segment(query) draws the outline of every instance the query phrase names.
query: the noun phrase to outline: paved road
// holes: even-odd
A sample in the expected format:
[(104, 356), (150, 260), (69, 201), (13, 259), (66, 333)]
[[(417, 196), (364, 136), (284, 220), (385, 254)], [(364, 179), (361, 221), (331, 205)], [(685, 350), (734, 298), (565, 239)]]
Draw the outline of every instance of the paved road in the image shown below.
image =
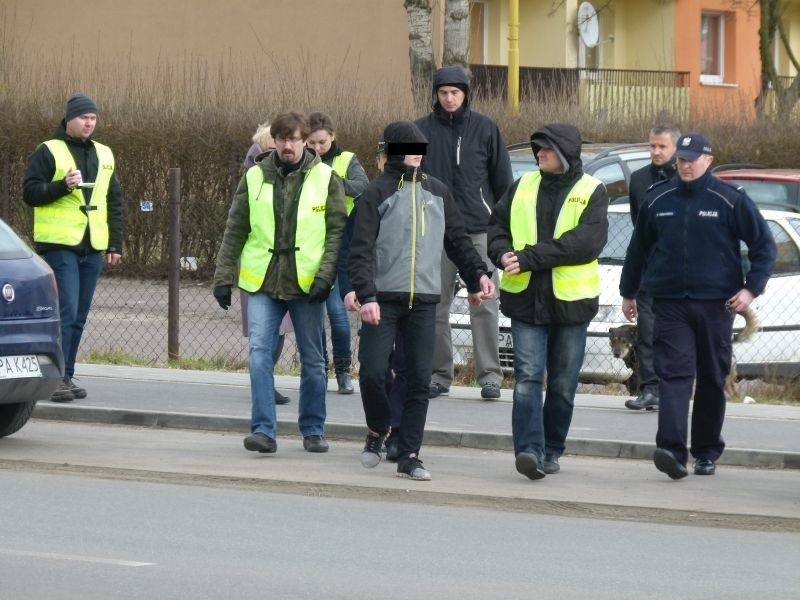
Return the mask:
[[(38, 405), (35, 417), (196, 428), (248, 432), (250, 405), (248, 374), (81, 364), (77, 367), (78, 381), (89, 390), (89, 396), (69, 406), (43, 402)], [(800, 468), (800, 407), (730, 403), (724, 431), (728, 447), (721, 462), (735, 465)], [(578, 395), (567, 451), (572, 454), (651, 459), (657, 420), (656, 412), (635, 412), (624, 408), (622, 396)], [(490, 449), (510, 449), (511, 390), (503, 390), (503, 398), (497, 402), (481, 401), (478, 388), (454, 387), (448, 397), (433, 399), (430, 404), (425, 441), (429, 445), (457, 445)], [(327, 399), (329, 436), (360, 440), (364, 433), (363, 413), (359, 394), (344, 396), (329, 391)], [(278, 407), (279, 435), (296, 435), (298, 377), (277, 376), (278, 388), (294, 399), (291, 404)]]
[[(278, 494), (262, 489), (217, 488), (0, 470), (3, 537), (0, 546), (1, 598), (52, 598), (60, 600), (244, 598), (360, 598), (525, 599), (540, 596), (563, 599), (705, 599), (713, 588), (714, 598), (795, 598), (800, 585), (797, 566), (800, 555), (799, 534), (667, 526), (659, 524), (572, 518), (472, 508)], [(633, 555), (649, 557), (650, 568), (625, 569), (622, 558)], [(276, 461), (249, 460), (252, 471)], [(81, 429), (65, 424), (57, 427), (67, 437), (66, 429)], [(49, 444), (34, 434), (28, 442)], [(664, 556), (679, 556), (679, 561), (658, 561)], [(124, 440), (146, 442), (125, 432)], [(702, 566), (702, 578), (689, 567)], [(50, 439), (50, 447), (60, 446), (60, 440)]]

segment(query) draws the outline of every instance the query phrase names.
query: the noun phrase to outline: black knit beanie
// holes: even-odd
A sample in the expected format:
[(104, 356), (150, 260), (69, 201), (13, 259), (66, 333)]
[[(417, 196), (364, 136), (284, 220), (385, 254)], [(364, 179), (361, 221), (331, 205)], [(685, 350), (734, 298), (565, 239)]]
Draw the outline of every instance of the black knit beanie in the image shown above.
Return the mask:
[(87, 95), (80, 93), (75, 93), (69, 97), (66, 103), (65, 114), (65, 121), (67, 122), (76, 117), (86, 114), (92, 113), (96, 115), (98, 111), (95, 102)]

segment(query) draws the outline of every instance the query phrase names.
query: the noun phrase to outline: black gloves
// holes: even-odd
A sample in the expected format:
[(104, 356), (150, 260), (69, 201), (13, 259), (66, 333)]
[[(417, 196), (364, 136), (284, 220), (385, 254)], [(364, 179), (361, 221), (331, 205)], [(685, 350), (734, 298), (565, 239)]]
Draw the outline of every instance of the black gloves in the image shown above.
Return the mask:
[(231, 305), (232, 287), (229, 285), (225, 285), (221, 286), (214, 287), (213, 294), (221, 308), (227, 310)]
[(332, 288), (333, 287), (320, 277), (315, 277), (308, 294), (310, 302), (319, 303), (326, 301)]

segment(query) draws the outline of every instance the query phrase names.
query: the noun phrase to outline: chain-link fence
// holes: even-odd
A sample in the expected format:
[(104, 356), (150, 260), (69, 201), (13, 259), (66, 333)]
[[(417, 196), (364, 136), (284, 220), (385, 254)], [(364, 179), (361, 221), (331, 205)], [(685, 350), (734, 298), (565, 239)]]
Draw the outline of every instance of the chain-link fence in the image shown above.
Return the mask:
[[(765, 294), (753, 302), (760, 329), (751, 342), (733, 345), (740, 375), (770, 379), (775, 376), (797, 378), (800, 372), (800, 215), (768, 213), (768, 222), (779, 249), (775, 272)], [(167, 281), (146, 281), (117, 277), (103, 277), (99, 284), (81, 348), (81, 357), (93, 353), (120, 353), (134, 356), (154, 364), (167, 362), (168, 311), (169, 289)], [(242, 332), (241, 305), (238, 294), (234, 294), (233, 304), (227, 312), (220, 309), (211, 293), (211, 283), (194, 281), (193, 260), (183, 258), (184, 278), (180, 283), (178, 336), (181, 358), (202, 360), (218, 364), (224, 368), (247, 367), (247, 341)], [(626, 323), (620, 309), (618, 286), (621, 268), (631, 231), (630, 217), (626, 207), (612, 206), (609, 213), (609, 240), (600, 258), (602, 288), (599, 313), (590, 326), (581, 380), (588, 383), (625, 382), (632, 373), (623, 360), (612, 355), (609, 340), (609, 329)], [(455, 365), (467, 373), (472, 366), (473, 342), (469, 324), (469, 312), (465, 295), (457, 295), (452, 304), (451, 321)], [(513, 365), (513, 342), (508, 319), (501, 316), (498, 334), (501, 365), (510, 372)], [(293, 333), (289, 333), (277, 368), (282, 372), (297, 372), (299, 364)], [(350, 315), (354, 366), (358, 369), (358, 316)], [(326, 318), (328, 356), (332, 356), (329, 326)], [(743, 319), (737, 316), (734, 327), (740, 330), (744, 325)], [(207, 240), (208, 244), (218, 247), (218, 240)], [(215, 250), (208, 250), (208, 257), (214, 256)]]

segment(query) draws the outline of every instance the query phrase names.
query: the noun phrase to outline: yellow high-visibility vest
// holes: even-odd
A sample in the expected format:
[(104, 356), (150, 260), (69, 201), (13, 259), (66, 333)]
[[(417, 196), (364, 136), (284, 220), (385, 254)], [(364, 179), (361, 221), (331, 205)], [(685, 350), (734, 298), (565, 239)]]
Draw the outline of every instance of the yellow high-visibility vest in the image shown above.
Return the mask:
[[(308, 293), (321, 264), (325, 250), (326, 232), (326, 206), (332, 169), (323, 163), (319, 163), (306, 173), (299, 199), (295, 235), (294, 250), (298, 285), (303, 292)], [(256, 165), (247, 170), (246, 179), (248, 187), (251, 230), (242, 250), (238, 284), (244, 290), (253, 293), (261, 289), (275, 248), (275, 221), (273, 195), (274, 187), (271, 183), (264, 181), (262, 166)]]
[[(537, 229), (536, 210), (538, 191), (542, 176), (540, 171), (523, 174), (511, 203), (510, 224), (513, 250), (521, 250), (527, 245), (534, 245), (537, 241)], [(552, 269), (553, 292), (556, 298), (563, 301), (572, 301), (597, 297), (600, 293), (600, 273), (597, 259), (582, 265), (559, 266)], [(556, 240), (566, 232), (577, 227), (581, 216), (595, 190), (603, 182), (590, 175), (584, 174), (569, 192), (557, 218), (554, 236)], [(521, 293), (530, 285), (531, 271), (512, 275), (502, 274), (500, 289), (512, 293)]]
[[(353, 152), (343, 151), (333, 159), (331, 166), (334, 171), (345, 181), (350, 163), (355, 155)], [(354, 207), (354, 197), (346, 195), (345, 200), (346, 212), (348, 216)]]
[[(93, 142), (98, 161), (98, 169), (94, 187), (90, 195), (89, 207), (86, 207), (83, 190), (77, 187), (66, 195), (47, 205), (34, 207), (34, 241), (71, 246), (79, 245), (84, 236), (87, 224), (90, 230), (90, 244), (96, 250), (104, 250), (108, 248), (109, 236), (107, 217), (107, 195), (115, 165), (113, 154), (110, 148), (97, 142)], [(49, 140), (44, 143), (54, 157), (55, 171), (51, 181), (63, 180), (68, 172), (77, 168), (76, 163), (65, 141), (61, 140)]]

